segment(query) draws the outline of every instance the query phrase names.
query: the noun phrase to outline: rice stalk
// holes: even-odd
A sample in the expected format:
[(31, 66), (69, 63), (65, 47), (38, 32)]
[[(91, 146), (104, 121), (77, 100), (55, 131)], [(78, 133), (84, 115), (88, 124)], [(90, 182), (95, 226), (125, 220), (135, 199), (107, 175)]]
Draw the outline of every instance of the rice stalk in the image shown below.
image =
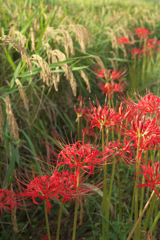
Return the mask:
[[(68, 65), (66, 64), (65, 64), (60, 67), (64, 70), (66, 79), (69, 80), (74, 96), (76, 96), (76, 89), (77, 85), (73, 74)], [(52, 51), (52, 55), (53, 54), (57, 57), (59, 62), (65, 61), (66, 59), (66, 58), (65, 54), (60, 51), (61, 50), (56, 49)]]
[(87, 90), (88, 90), (90, 94), (91, 92), (91, 90), (88, 77), (86, 75), (83, 70), (79, 70), (78, 72), (79, 72), (81, 76), (84, 80), (87, 86)]
[(30, 32), (29, 35), (31, 39), (31, 52), (33, 52), (34, 51), (35, 53), (35, 37), (33, 29), (34, 28), (30, 28)]
[(77, 40), (81, 47), (81, 50), (84, 52), (86, 52), (86, 46), (89, 46), (90, 44), (90, 39), (89, 35), (90, 33), (88, 29), (83, 26), (84, 25), (70, 23), (69, 26), (69, 30), (73, 32), (76, 38), (76, 42)]
[(39, 55), (33, 54), (31, 60), (32, 58), (32, 61), (37, 67), (42, 69), (41, 73), (40, 71), (40, 76), (42, 79), (44, 84), (45, 83), (48, 87), (51, 86), (53, 84), (54, 84), (55, 90), (58, 91), (57, 79), (56, 78), (53, 72), (51, 72), (50, 68), (47, 62), (41, 57)]
[(6, 107), (6, 112), (9, 123), (11, 133), (14, 139), (19, 140), (19, 131), (18, 126), (12, 111), (11, 106), (9, 95), (5, 96), (4, 100)]
[(18, 80), (20, 79), (15, 79), (15, 81), (18, 86), (18, 87), (21, 88), (21, 90), (20, 88), (19, 91), (20, 95), (23, 101), (25, 109), (27, 110), (28, 113), (29, 111), (29, 109), (27, 96), (24, 90), (25, 89), (22, 89), (21, 86), (22, 88), (22, 85), (20, 81)]
[(26, 49), (22, 46), (14, 39), (12, 38), (8, 35), (3, 35), (5, 36), (0, 37), (0, 39), (3, 43), (4, 44), (9, 44), (7, 45), (11, 44), (14, 49), (21, 54), (22, 61), (23, 60), (25, 60), (27, 64), (27, 65), (30, 69), (32, 75), (33, 68), (32, 67), (32, 63), (30, 59), (28, 54), (27, 53)]

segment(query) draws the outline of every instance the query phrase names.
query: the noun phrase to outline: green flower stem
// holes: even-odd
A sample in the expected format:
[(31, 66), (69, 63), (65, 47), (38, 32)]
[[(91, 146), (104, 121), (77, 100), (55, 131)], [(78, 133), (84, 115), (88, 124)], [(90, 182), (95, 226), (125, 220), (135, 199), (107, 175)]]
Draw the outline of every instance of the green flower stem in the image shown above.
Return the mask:
[(134, 188), (132, 201), (131, 212), (131, 219), (133, 219), (133, 212), (135, 199), (135, 192), (136, 186), (135, 184)]
[(118, 163), (116, 164), (117, 168), (117, 172), (118, 184), (118, 189), (119, 195), (118, 193), (119, 197), (119, 219), (121, 223), (122, 221), (122, 209), (121, 196), (120, 182), (120, 177)]
[[(151, 233), (156, 230), (156, 225), (158, 221), (160, 218), (160, 210), (159, 212), (155, 218), (153, 223), (150, 229)], [(158, 202), (158, 201), (157, 200), (157, 202)]]
[[(107, 218), (107, 211), (110, 211), (108, 210), (109, 208), (107, 198), (107, 185), (106, 180), (107, 170), (107, 166), (106, 163), (103, 170), (104, 178), (104, 182), (103, 195), (102, 210), (103, 216)], [(102, 239), (105, 240), (106, 240), (105, 227), (104, 218), (102, 221)], [(104, 128), (102, 125), (102, 151), (104, 151)], [(106, 222), (107, 232), (109, 232), (109, 224), (107, 220)]]
[[(142, 83), (144, 84), (145, 79), (145, 75), (146, 61), (146, 54), (147, 53), (143, 52), (143, 58), (142, 71)], [(146, 46), (146, 39), (144, 42), (144, 49)]]
[(56, 240), (59, 240), (60, 230), (61, 219), (62, 213), (63, 201), (61, 201), (60, 210), (59, 211), (58, 224), (57, 229)]
[(3, 231), (5, 231), (4, 225), (3, 225), (1, 217), (0, 218), (0, 223)]
[[(109, 206), (110, 206), (111, 196), (112, 191), (113, 183), (115, 172), (116, 159), (113, 160), (115, 160), (113, 164), (112, 171), (111, 180), (109, 192), (108, 205)], [(114, 140), (114, 131), (112, 127), (112, 140)], [(109, 221), (109, 210), (108, 208), (107, 214), (107, 218)]]
[[(138, 217), (138, 188), (136, 188), (136, 187), (138, 184), (138, 175), (136, 174), (135, 188), (135, 219), (134, 219), (136, 224)], [(140, 135), (138, 139), (137, 149), (136, 164), (136, 173), (140, 172), (139, 171), (139, 164), (140, 166), (139, 162), (140, 162), (138, 158), (139, 154), (139, 153), (140, 137)], [(138, 234), (137, 236), (138, 233), (137, 228), (134, 233), (134, 240), (135, 240), (139, 239), (137, 238)]]
[(151, 217), (152, 209), (153, 211), (154, 203), (156, 198), (156, 194), (155, 193), (151, 203), (147, 213), (145, 222), (144, 229), (146, 232), (148, 225), (149, 221)]
[[(76, 201), (75, 206), (74, 220), (73, 231), (72, 240), (75, 240), (76, 238), (76, 230), (77, 220), (78, 206), (79, 206), (78, 201)], [(78, 174), (77, 181), (77, 193), (78, 195), (79, 187), (79, 176)]]
[[(140, 205), (139, 216), (141, 213), (143, 208), (144, 194), (145, 188), (142, 187), (141, 192), (141, 196)], [(140, 219), (138, 230), (138, 239), (140, 239), (141, 227), (141, 221)], [(145, 164), (147, 167), (148, 154), (148, 150), (146, 150), (145, 153)], [(145, 180), (145, 178), (143, 174), (142, 182), (146, 181)]]
[(48, 217), (47, 210), (47, 203), (45, 198), (44, 202), (44, 206), (45, 216), (46, 222), (47, 232), (48, 240), (51, 240), (50, 232), (49, 225)]
[(127, 239), (128, 240), (130, 240), (139, 223), (139, 222), (142, 218), (151, 200), (154, 194), (154, 191), (152, 191), (152, 193), (144, 208), (141, 214), (135, 224)]
[(78, 129), (77, 128), (78, 135), (78, 142), (80, 139), (80, 117), (78, 117), (78, 127), (77, 125)]
[[(109, 192), (109, 196), (107, 205), (110, 206), (111, 196), (112, 191), (113, 183), (115, 172), (115, 168), (116, 162), (113, 163), (112, 171), (111, 180)], [(107, 216), (106, 214), (108, 221), (109, 219), (109, 210), (108, 208), (107, 214)]]
[(138, 89), (139, 85), (140, 71), (140, 58), (138, 56), (138, 61), (137, 74), (137, 80), (136, 84), (137, 84), (136, 88)]

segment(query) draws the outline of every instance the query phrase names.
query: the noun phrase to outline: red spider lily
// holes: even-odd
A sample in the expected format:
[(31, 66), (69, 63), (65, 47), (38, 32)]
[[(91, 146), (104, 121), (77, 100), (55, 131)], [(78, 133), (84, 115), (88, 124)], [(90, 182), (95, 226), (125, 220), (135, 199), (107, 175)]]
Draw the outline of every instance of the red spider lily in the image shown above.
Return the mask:
[(101, 82), (98, 84), (101, 90), (102, 90), (102, 94), (108, 94), (109, 91), (109, 97), (110, 99), (112, 95), (110, 94), (118, 92), (120, 93), (124, 91), (127, 85), (125, 83), (121, 84), (115, 83), (103, 83)]
[(115, 79), (119, 80), (119, 82), (120, 84), (122, 80), (126, 75), (127, 68), (126, 70), (126, 68), (122, 68), (118, 71), (119, 70), (112, 71), (111, 77), (113, 80), (117, 80)]
[[(124, 120), (126, 124), (127, 123), (131, 121), (132, 119), (133, 121), (133, 116), (134, 114), (133, 109), (130, 105), (126, 106), (125, 104), (121, 102), (119, 109), (118, 106), (116, 106), (115, 111), (116, 112), (115, 121), (116, 127), (118, 124), (118, 128), (120, 124), (121, 125)], [(118, 130), (119, 132), (119, 129)]]
[(76, 106), (74, 106), (74, 109), (77, 115), (77, 117), (76, 122), (78, 118), (83, 116), (85, 110), (85, 106), (83, 106), (83, 105), (85, 101), (85, 97), (83, 100), (82, 97), (79, 96), (78, 99), (79, 104), (79, 108), (76, 108)]
[(99, 150), (95, 147), (89, 143), (85, 144), (82, 144), (84, 143), (79, 141), (74, 144), (72, 144), (65, 146), (65, 149), (61, 150), (61, 151), (58, 157), (59, 161), (57, 164), (57, 166), (66, 164), (64, 165), (66, 166), (67, 165), (72, 169), (76, 169), (76, 175), (78, 176), (80, 172), (80, 171), (84, 171), (86, 173), (92, 174), (94, 169), (96, 168), (100, 168), (104, 165), (105, 161), (105, 159), (109, 158), (111, 155), (112, 154), (108, 151), (103, 152)]
[[(158, 144), (160, 140), (160, 128), (157, 126), (155, 118), (151, 120), (149, 119), (145, 120), (144, 116), (140, 118), (140, 115), (138, 115), (137, 114), (135, 122), (134, 119), (131, 123), (130, 129), (129, 129), (125, 127), (125, 139), (127, 142), (127, 138), (130, 137), (130, 141), (134, 141), (133, 145), (136, 146), (134, 147), (139, 147), (140, 150), (139, 155), (140, 153), (139, 157), (141, 156), (142, 150), (157, 148)], [(138, 141), (140, 137), (140, 142), (139, 146), (138, 145)]]
[(159, 162), (153, 163), (150, 167), (150, 165), (153, 160), (151, 160), (148, 162), (148, 166), (143, 165), (141, 166), (140, 167), (142, 171), (135, 174), (143, 174), (145, 179), (145, 182), (136, 186), (138, 187), (136, 188), (141, 187), (150, 187), (154, 190), (158, 197), (160, 197), (160, 195), (156, 189), (156, 187), (160, 185), (160, 164)]
[(151, 240), (151, 231), (149, 231), (148, 234), (148, 239)]
[(118, 70), (113, 71), (115, 70), (108, 69), (110, 70), (104, 69), (103, 70), (98, 72), (98, 74), (96, 78), (100, 78), (98, 77), (105, 78), (106, 80), (106, 77), (104, 73), (106, 72), (107, 73), (107, 80), (114, 80), (112, 81), (117, 80), (118, 80), (120, 84), (122, 80), (126, 75), (126, 73), (127, 69), (125, 68), (121, 68), (118, 72)]
[(131, 53), (132, 57), (133, 56), (139, 55), (140, 58), (141, 53), (142, 53), (140, 49), (134, 48), (132, 48)]
[(98, 70), (97, 73), (98, 74), (96, 78), (100, 78), (98, 77), (102, 78), (105, 78), (105, 74), (104, 73), (108, 70), (104, 69), (102, 71)]
[(120, 142), (119, 139), (116, 141), (110, 141), (107, 146), (107, 148), (112, 149), (113, 153), (116, 158), (116, 159), (121, 160), (122, 160), (127, 164), (133, 164), (134, 162), (135, 156), (134, 158), (134, 153), (135, 153), (133, 149), (131, 148), (131, 144), (128, 142), (123, 141), (123, 143)]
[(28, 184), (24, 181), (21, 181), (23, 180), (18, 178), (16, 179), (20, 182), (21, 186), (22, 193), (19, 193), (20, 198), (21, 197), (25, 197), (31, 199), (32, 199), (33, 203), (35, 204), (39, 204), (36, 199), (39, 198), (42, 200), (45, 200), (46, 198), (47, 208), (47, 212), (51, 211), (50, 210), (51, 205), (49, 199), (53, 199), (54, 196), (55, 198), (55, 199), (59, 197), (58, 195), (59, 185), (58, 187), (59, 181), (57, 184), (53, 184), (53, 183), (47, 175), (42, 175), (44, 176), (39, 175), (41, 176), (34, 177)]
[(95, 133), (93, 128), (88, 127), (84, 127), (86, 128), (83, 128), (82, 133), (83, 131), (83, 134), (88, 136), (89, 137), (95, 137), (96, 133)]
[(127, 100), (124, 96), (120, 96), (123, 98), (120, 100), (123, 100), (127, 106), (131, 106), (132, 110), (134, 113), (134, 115), (138, 113), (139, 115), (143, 115), (152, 114), (149, 116), (154, 117), (155, 114), (156, 119), (159, 114), (160, 110), (160, 98), (152, 93), (148, 93), (150, 94), (147, 94), (143, 97), (142, 98), (139, 94), (138, 97), (135, 93), (134, 95), (137, 101), (137, 103), (132, 100), (129, 96), (128, 96)]
[(17, 208), (17, 206), (16, 194), (15, 193), (7, 189), (2, 190), (1, 188), (0, 191), (0, 205), (1, 217), (3, 214), (3, 210), (9, 213), (10, 213), (14, 206), (15, 207)]
[(147, 39), (147, 44), (146, 42), (147, 45), (152, 44), (150, 45), (156, 46), (158, 42), (157, 41), (157, 40), (153, 38), (154, 39)]
[(134, 108), (135, 110), (135, 112), (139, 112), (139, 114), (141, 113), (143, 115), (151, 114), (152, 118), (155, 115), (157, 119), (158, 114), (160, 111), (160, 98), (152, 93), (148, 93), (150, 94), (147, 94), (143, 97), (139, 96), (139, 98), (135, 95), (136, 98), (138, 102), (137, 103), (133, 102), (130, 98), (128, 102), (129, 106), (131, 103)]
[(94, 145), (89, 142), (85, 144), (83, 138), (83, 141), (77, 141), (74, 143), (69, 143), (67, 144), (61, 136), (60, 136), (55, 130), (53, 134), (54, 140), (54, 142), (60, 150), (56, 149), (52, 146), (49, 144), (42, 141), (43, 145), (48, 149), (51, 155), (53, 155), (54, 156), (50, 159), (52, 167), (55, 162), (56, 164), (56, 169), (60, 166), (65, 166), (65, 168), (74, 169), (76, 173), (77, 177), (80, 172), (84, 172), (90, 174), (92, 174), (94, 169), (98, 169), (98, 171), (99, 171), (106, 161), (104, 160), (108, 159), (108, 163), (111, 158), (111, 153), (105, 151), (105, 152), (101, 151), (101, 149)]
[(122, 37), (118, 39), (117, 43), (121, 45), (123, 44), (130, 45), (128, 44), (133, 44), (133, 42), (129, 42), (129, 39), (125, 37)]
[(138, 38), (145, 39), (149, 36), (147, 35), (149, 35), (153, 33), (154, 32), (149, 32), (149, 30), (144, 28), (139, 28), (134, 32), (140, 37)]
[(110, 128), (110, 127), (114, 125), (114, 120), (115, 114), (114, 109), (109, 109), (109, 107), (105, 105), (104, 107), (101, 107), (98, 101), (98, 98), (97, 101), (97, 106), (96, 108), (94, 104), (93, 106), (91, 102), (90, 101), (91, 110), (87, 112), (90, 114), (90, 121), (91, 121), (90, 125), (92, 128), (97, 126), (100, 129), (102, 129), (102, 126), (106, 126)]
[[(64, 204), (67, 200), (71, 201), (73, 199), (77, 199), (77, 200), (82, 196), (86, 195), (86, 193), (91, 193), (91, 189), (83, 185), (83, 184), (89, 176), (85, 176), (82, 174), (79, 175), (79, 190), (77, 194), (77, 177), (78, 177), (77, 173), (71, 173), (73, 172), (66, 170), (68, 171), (62, 171), (62, 173), (57, 171), (54, 171), (52, 175), (50, 177), (46, 175), (39, 175), (35, 177), (35, 174), (29, 175), (26, 171), (26, 174), (25, 174), (28, 178), (28, 180), (24, 179), (20, 173), (16, 178), (19, 183), (22, 192), (17, 195), (20, 197), (25, 197), (25, 199), (32, 199), (33, 203), (35, 204), (39, 204), (39, 202), (37, 202), (38, 198), (42, 200), (46, 200), (47, 206), (47, 212), (51, 211), (50, 210), (51, 205), (50, 200), (56, 200), (63, 201)], [(101, 185), (101, 183), (97, 183), (97, 187)], [(92, 193), (93, 195), (93, 190)]]
[(111, 95), (113, 92), (114, 87), (113, 84), (109, 83), (107, 83), (99, 82), (98, 85), (101, 90), (102, 90), (102, 94), (108, 94), (109, 92), (109, 97), (110, 99), (112, 95)]
[[(48, 240), (48, 235), (47, 234), (43, 235), (44, 236), (40, 239), (43, 240)], [(51, 240), (56, 240), (56, 238), (51, 237)]]

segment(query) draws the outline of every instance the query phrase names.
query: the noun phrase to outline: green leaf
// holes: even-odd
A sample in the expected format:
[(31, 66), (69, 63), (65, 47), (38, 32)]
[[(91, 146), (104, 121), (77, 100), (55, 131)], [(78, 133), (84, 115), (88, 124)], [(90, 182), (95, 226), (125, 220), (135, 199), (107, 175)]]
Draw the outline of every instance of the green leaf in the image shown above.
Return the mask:
[[(24, 131), (20, 129), (20, 130), (23, 134), (27, 140), (32, 153), (35, 157), (37, 157), (37, 153), (34, 147), (30, 138)], [(40, 172), (41, 174), (40, 167), (37, 161), (35, 159), (36, 168), (36, 172), (37, 170), (39, 174)]]
[(27, 22), (20, 32), (22, 33), (20, 34), (24, 34), (26, 30), (30, 25), (35, 16), (37, 12), (37, 9), (28, 20)]
[(14, 85), (15, 79), (17, 78), (19, 71), (21, 67), (21, 63), (22, 64), (20, 61), (13, 75), (13, 77), (10, 82), (10, 88), (11, 90)]

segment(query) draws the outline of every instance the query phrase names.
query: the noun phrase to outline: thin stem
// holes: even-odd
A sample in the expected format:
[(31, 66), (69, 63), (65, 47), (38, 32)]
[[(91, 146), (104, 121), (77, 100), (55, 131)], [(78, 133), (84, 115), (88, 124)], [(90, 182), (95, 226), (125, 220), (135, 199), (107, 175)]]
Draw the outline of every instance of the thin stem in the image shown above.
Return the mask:
[(80, 117), (78, 117), (78, 130), (77, 128), (78, 136), (78, 142), (80, 139)]
[(1, 216), (0, 219), (0, 223), (3, 231), (5, 231), (5, 229), (1, 219)]
[(48, 240), (51, 240), (50, 232), (49, 225), (48, 217), (47, 210), (47, 203), (45, 198), (44, 201), (44, 208), (45, 214), (46, 224), (47, 230)]
[[(107, 198), (107, 185), (106, 180), (107, 170), (107, 166), (105, 161), (104, 170), (103, 168), (104, 180), (103, 195), (102, 210), (103, 216), (107, 218), (107, 211), (110, 211), (108, 210), (109, 208)], [(105, 240), (106, 238), (105, 229), (104, 218), (102, 221), (102, 239)], [(104, 128), (102, 125), (102, 151), (104, 151)], [(106, 222), (107, 232), (109, 231), (109, 226), (108, 221)]]
[(61, 201), (60, 210), (59, 211), (58, 224), (57, 229), (56, 240), (59, 240), (60, 230), (61, 219), (62, 213), (63, 201)]
[(119, 195), (118, 193), (119, 197), (119, 219), (121, 223), (122, 221), (122, 209), (121, 196), (120, 182), (120, 176), (119, 172), (118, 163), (116, 164), (117, 168), (117, 172), (118, 184), (118, 189)]
[[(135, 223), (137, 222), (138, 216), (138, 188), (136, 188), (136, 187), (138, 184), (138, 175), (136, 174), (135, 188)], [(138, 158), (139, 154), (139, 153), (140, 137), (140, 135), (138, 139), (137, 150), (136, 165), (136, 173), (138, 173), (139, 169), (139, 162), (140, 162)], [(134, 235), (134, 240), (137, 240), (138, 232), (136, 228)]]
[(153, 223), (150, 229), (151, 233), (156, 229), (156, 225), (160, 217), (160, 210), (159, 212), (155, 218)]
[(145, 222), (144, 229), (146, 232), (148, 225), (149, 221), (151, 217), (152, 209), (154, 206), (154, 202), (156, 197), (156, 193), (153, 198), (147, 213)]
[(128, 240), (130, 240), (139, 223), (139, 222), (143, 216), (152, 198), (154, 194), (154, 191), (152, 191), (152, 193), (144, 208), (141, 214), (135, 224), (127, 239)]
[[(75, 240), (76, 238), (76, 230), (77, 220), (78, 206), (78, 204), (79, 206), (78, 201), (76, 201), (75, 206), (74, 220), (73, 231), (72, 240)], [(79, 190), (79, 176), (78, 174), (77, 181), (77, 194)]]
[[(139, 216), (141, 213), (143, 208), (144, 194), (144, 190), (146, 189), (142, 188), (141, 191), (141, 196), (140, 205)], [(138, 239), (140, 239), (141, 227), (141, 219), (139, 224), (138, 231)], [(145, 153), (145, 165), (147, 165), (148, 155), (148, 150), (146, 150)], [(143, 174), (142, 182), (146, 181), (145, 180), (145, 178)]]

